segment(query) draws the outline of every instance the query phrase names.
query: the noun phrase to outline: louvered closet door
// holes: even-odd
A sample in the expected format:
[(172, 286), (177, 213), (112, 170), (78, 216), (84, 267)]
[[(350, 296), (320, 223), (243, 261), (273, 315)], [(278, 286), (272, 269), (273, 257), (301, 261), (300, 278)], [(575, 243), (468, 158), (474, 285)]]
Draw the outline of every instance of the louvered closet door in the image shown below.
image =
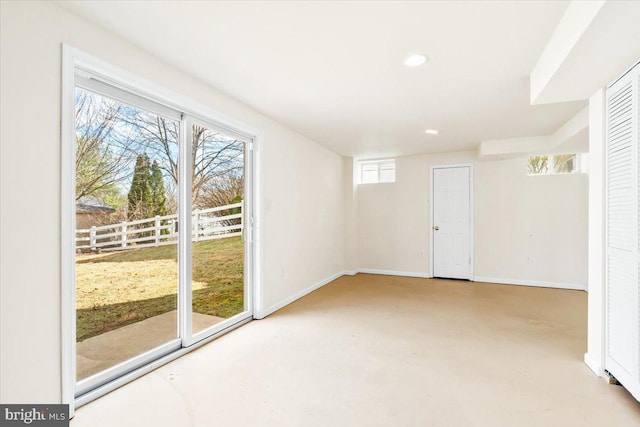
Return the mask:
[(606, 218), (607, 238), (607, 282), (606, 295), (607, 299), (606, 322), (607, 341), (606, 369), (613, 375), (631, 392), (638, 398), (639, 370), (639, 322), (638, 247), (640, 240), (638, 222), (640, 218), (638, 211), (638, 193), (640, 189), (638, 178), (638, 158), (639, 154), (638, 133), (638, 66), (611, 86), (607, 92), (607, 155), (606, 166), (607, 214)]

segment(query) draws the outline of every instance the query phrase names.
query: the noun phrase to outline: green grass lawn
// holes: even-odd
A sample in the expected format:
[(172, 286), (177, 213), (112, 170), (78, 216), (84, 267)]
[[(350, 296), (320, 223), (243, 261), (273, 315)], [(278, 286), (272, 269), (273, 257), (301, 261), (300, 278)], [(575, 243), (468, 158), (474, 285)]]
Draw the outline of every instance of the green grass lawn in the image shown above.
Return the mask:
[[(76, 291), (77, 341), (82, 341), (90, 337), (151, 317), (177, 309), (177, 245), (173, 245), (102, 254), (76, 255)], [(193, 243), (193, 312), (226, 318), (243, 311), (243, 247), (240, 237)]]

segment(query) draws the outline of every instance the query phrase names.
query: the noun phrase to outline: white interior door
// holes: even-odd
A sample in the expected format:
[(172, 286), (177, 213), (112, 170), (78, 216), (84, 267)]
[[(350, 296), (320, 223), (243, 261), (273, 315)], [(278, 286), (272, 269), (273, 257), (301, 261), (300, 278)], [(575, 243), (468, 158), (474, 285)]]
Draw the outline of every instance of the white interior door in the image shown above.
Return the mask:
[(433, 207), (432, 211), (433, 225), (432, 231), (433, 241), (433, 277), (464, 279), (471, 279), (471, 166), (457, 166), (455, 167), (439, 167), (433, 169)]

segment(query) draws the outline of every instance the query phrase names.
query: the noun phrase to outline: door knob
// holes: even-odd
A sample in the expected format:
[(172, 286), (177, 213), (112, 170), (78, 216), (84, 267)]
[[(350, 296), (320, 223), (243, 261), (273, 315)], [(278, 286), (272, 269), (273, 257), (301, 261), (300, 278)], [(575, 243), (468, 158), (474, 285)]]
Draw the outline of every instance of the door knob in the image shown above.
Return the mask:
[(435, 226), (433, 227), (435, 231), (438, 231), (439, 230), (439, 226)]

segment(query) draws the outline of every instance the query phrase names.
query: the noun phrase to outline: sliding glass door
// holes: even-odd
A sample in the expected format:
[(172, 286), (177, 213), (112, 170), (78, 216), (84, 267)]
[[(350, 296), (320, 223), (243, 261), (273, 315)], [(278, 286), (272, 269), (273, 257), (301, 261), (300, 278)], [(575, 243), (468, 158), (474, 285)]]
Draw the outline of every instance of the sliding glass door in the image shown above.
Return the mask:
[(76, 397), (181, 348), (186, 347), (251, 318), (250, 266), (251, 256), (249, 233), (251, 221), (251, 138), (130, 92), (82, 72), (76, 75), (75, 102), (75, 251)]
[(245, 199), (245, 149), (247, 142), (216, 129), (212, 124), (191, 119), (186, 122), (189, 131), (187, 138), (191, 143), (191, 201), (192, 223), (191, 280), (192, 336), (194, 341), (206, 336), (209, 331), (227, 326), (239, 315), (247, 311), (244, 268), (245, 250), (242, 237)]

